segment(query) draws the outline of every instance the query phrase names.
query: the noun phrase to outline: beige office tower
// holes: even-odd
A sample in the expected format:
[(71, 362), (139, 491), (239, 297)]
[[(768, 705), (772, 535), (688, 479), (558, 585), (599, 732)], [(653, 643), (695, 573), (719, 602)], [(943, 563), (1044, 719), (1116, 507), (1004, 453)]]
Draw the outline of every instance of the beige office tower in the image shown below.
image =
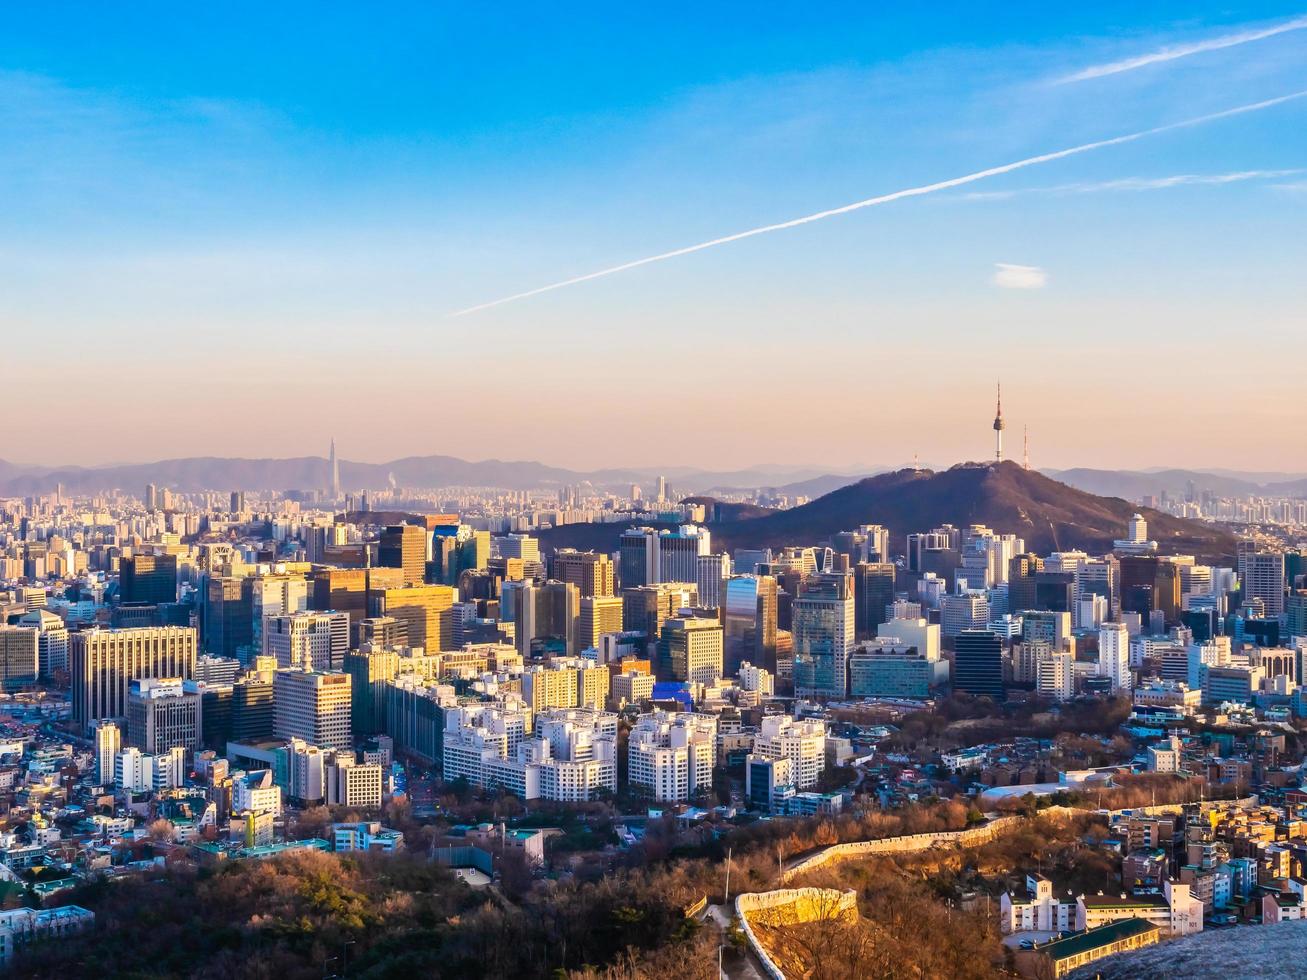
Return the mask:
[(610, 687), (611, 673), (606, 666), (584, 666), (577, 670), (578, 695), (577, 702), (579, 707), (603, 710), (606, 706)]
[(282, 670), (277, 672), (274, 682), (274, 734), (280, 738), (299, 738), (319, 748), (349, 748), (352, 743), (351, 710), (351, 677), (346, 673)]
[(531, 710), (533, 715), (549, 708), (560, 707), (576, 707), (579, 690), (578, 671), (574, 669), (531, 666), (522, 673), (522, 697)]
[(428, 532), (422, 527), (405, 524), (388, 526), (381, 534), (378, 553), (378, 565), (385, 567), (402, 569), (404, 585), (420, 585), (424, 583), (428, 550)]
[(381, 590), (374, 595), (372, 615), (391, 617), (406, 624), (408, 645), (423, 648), (428, 654), (453, 649), (454, 617), (452, 608), (458, 597), (456, 588), (442, 585), (425, 585)]
[(628, 705), (639, 706), (651, 699), (655, 680), (652, 674), (642, 671), (632, 671), (612, 675), (610, 682), (609, 710), (620, 711)]
[(577, 634), (577, 652), (598, 647), (602, 635), (621, 632), (623, 628), (623, 598), (614, 596), (592, 596), (581, 598)]
[(83, 728), (99, 720), (125, 718), (129, 684), (134, 679), (172, 677), (191, 679), (194, 675), (197, 644), (196, 629), (188, 627), (148, 627), (129, 629), (95, 629), (70, 635), (73, 718)]
[(607, 597), (614, 595), (614, 568), (610, 555), (593, 552), (581, 552), (570, 549), (562, 549), (553, 558), (553, 578), (576, 586), (582, 597)]
[(667, 620), (662, 627), (657, 669), (660, 677), (667, 680), (686, 681), (699, 684), (709, 684), (722, 677), (723, 661), (723, 631), (717, 619), (690, 615), (679, 615)]

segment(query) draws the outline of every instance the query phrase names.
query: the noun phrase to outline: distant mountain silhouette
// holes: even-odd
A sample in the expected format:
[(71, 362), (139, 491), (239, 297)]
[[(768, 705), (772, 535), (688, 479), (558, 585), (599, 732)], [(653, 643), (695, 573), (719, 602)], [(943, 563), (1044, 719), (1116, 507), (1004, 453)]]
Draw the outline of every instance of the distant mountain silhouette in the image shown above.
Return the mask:
[[(890, 527), (893, 550), (901, 554), (907, 534), (949, 523), (962, 527), (973, 523), (986, 525), (998, 532), (1018, 534), (1036, 553), (1078, 549), (1100, 554), (1111, 550), (1113, 540), (1124, 536), (1129, 518), (1141, 509), (1120, 498), (1095, 496), (1009, 462), (998, 464), (962, 464), (941, 472), (908, 469), (867, 478), (797, 507), (767, 516), (717, 522), (711, 526), (714, 548), (754, 547), (817, 544), (836, 532), (875, 522)], [(1220, 528), (1143, 509), (1151, 538), (1157, 540), (1163, 553), (1191, 553), (1208, 560), (1234, 557), (1235, 538)], [(614, 548), (623, 525), (566, 526), (543, 534), (548, 545)]]
[(1218, 495), (1239, 497), (1249, 495), (1300, 496), (1307, 491), (1307, 478), (1293, 474), (1212, 472), (1173, 469), (1142, 471), (1077, 468), (1062, 470), (1045, 470), (1046, 475), (1077, 488), (1091, 493), (1137, 499), (1147, 496), (1160, 496), (1163, 492), (1177, 497), (1186, 493), (1190, 482), (1198, 493), (1208, 489)]
[[(667, 476), (677, 490), (704, 490), (714, 486), (777, 487), (781, 492), (812, 494), (808, 486), (828, 488), (850, 482), (857, 477), (824, 475), (820, 469), (762, 465), (746, 470), (714, 471), (650, 467), (617, 468), (583, 471), (551, 466), (534, 461), (466, 460), (451, 456), (434, 455), (403, 458), (377, 464), (340, 460), (341, 482), (343, 490), (384, 489), (394, 482), (398, 487), (424, 489), (460, 486), (523, 490), (587, 482), (599, 487), (615, 488), (640, 483), (648, 490), (659, 475)], [(182, 491), (215, 490), (298, 490), (322, 488), (328, 481), (328, 463), (324, 457), (256, 458), (193, 457), (95, 467), (18, 465), (0, 459), (0, 495), (16, 496), (49, 493), (59, 484), (72, 495), (119, 490), (140, 495), (147, 483)]]

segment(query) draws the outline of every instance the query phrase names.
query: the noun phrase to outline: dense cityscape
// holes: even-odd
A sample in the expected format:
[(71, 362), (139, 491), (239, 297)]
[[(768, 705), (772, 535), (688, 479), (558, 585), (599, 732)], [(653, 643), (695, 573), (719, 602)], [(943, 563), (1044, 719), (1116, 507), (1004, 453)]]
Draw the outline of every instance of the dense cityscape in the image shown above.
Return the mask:
[[(1307, 790), (1301, 771), (1307, 714), (1307, 532), (1300, 498), (1220, 500), (1191, 480), (1179, 499), (1140, 500), (1107, 551), (1032, 552), (1022, 534), (978, 524), (909, 528), (862, 523), (784, 545), (719, 548), (714, 533), (820, 507), (841, 493), (907, 475), (923, 488), (958, 471), (1070, 489), (1005, 458), (1000, 401), (991, 462), (873, 477), (778, 511), (775, 491), (679, 496), (661, 475), (646, 485), (562, 484), (553, 489), (347, 487), (333, 441), (317, 487), (218, 491), (156, 485), (76, 496), (47, 472), (54, 489), (0, 503), (5, 824), (0, 840), (4, 964), (29, 975), (91, 967), (108, 943), (129, 972), (204, 973), (256, 943), (284, 975), (389, 976), (413, 967), (456, 975), (687, 971), (692, 975), (854, 976), (879, 959), (929, 975), (1060, 975), (1105, 956), (1218, 929), (1263, 929), (1306, 916)], [(244, 919), (165, 955), (145, 941), (210, 889), (246, 890)], [(1158, 504), (1234, 542), (1229, 554), (1174, 554), (1148, 532)], [(947, 925), (924, 948), (887, 947), (888, 904)], [(273, 924), (271, 899), (293, 884), (295, 929)], [(548, 542), (575, 530), (605, 535), (611, 546), (586, 550)], [(585, 937), (569, 936), (557, 905), (588, 907)], [(150, 884), (174, 893), (167, 910), (141, 908)], [(884, 881), (908, 868), (926, 885)]]
[(0, 979), (337, 980), (1269, 980), (1307, 976), (1307, 412), (1301, 366), (1307, 297), (1307, 12), (1288, 1), (1036, 3), (384, 4), (6, 4), (0, 36), (0, 354), (7, 423), (0, 441)]

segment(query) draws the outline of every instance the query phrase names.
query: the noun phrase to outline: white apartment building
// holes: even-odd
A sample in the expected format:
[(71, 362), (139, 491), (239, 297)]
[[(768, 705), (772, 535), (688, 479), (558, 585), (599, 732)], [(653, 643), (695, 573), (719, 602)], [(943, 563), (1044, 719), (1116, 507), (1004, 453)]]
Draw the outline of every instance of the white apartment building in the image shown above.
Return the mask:
[(715, 759), (717, 720), (714, 716), (656, 711), (640, 717), (630, 735), (628, 746), (628, 778), (631, 786), (641, 788), (659, 802), (686, 802), (696, 794), (710, 790)]
[(1039, 694), (1061, 701), (1073, 698), (1075, 694), (1074, 656), (1069, 653), (1050, 652), (1040, 656), (1036, 666), (1036, 686)]
[(1083, 931), (1128, 918), (1141, 918), (1157, 926), (1165, 936), (1176, 937), (1202, 932), (1204, 923), (1204, 906), (1201, 900), (1192, 896), (1189, 885), (1168, 881), (1163, 882), (1163, 893), (1159, 895), (1080, 895), (1077, 900), (1075, 930)]
[(1130, 666), (1130, 639), (1127, 626), (1121, 623), (1103, 623), (1099, 630), (1098, 675), (1110, 679), (1113, 693), (1129, 690), (1134, 686)]
[(825, 747), (827, 729), (825, 721), (812, 719), (797, 721), (787, 715), (771, 715), (763, 718), (759, 732), (754, 740), (753, 755), (769, 759), (784, 758), (790, 760), (793, 783), (798, 790), (806, 790), (818, 782), (826, 766)]
[(280, 787), (273, 783), (271, 770), (260, 770), (245, 774), (233, 780), (233, 801), (232, 808), (234, 813), (245, 812), (256, 814), (270, 814), (275, 818), (282, 814), (282, 792)]
[(1077, 903), (1075, 898), (1069, 895), (1059, 897), (1054, 894), (1052, 882), (1040, 875), (1028, 874), (1026, 878), (1026, 895), (1004, 892), (1000, 900), (1000, 929), (1005, 934), (1030, 931), (1063, 932), (1074, 928), (1077, 912)]

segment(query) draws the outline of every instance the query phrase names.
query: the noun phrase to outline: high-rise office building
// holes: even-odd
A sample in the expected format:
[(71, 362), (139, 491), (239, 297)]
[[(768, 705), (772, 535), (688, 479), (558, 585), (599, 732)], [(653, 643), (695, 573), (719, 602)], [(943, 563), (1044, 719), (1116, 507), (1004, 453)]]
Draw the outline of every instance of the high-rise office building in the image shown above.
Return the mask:
[(344, 672), (313, 672), (297, 670), (277, 670), (274, 680), (274, 734), (280, 738), (299, 738), (319, 748), (350, 748), (352, 743), (351, 710), (351, 677)]
[(0, 683), (5, 691), (12, 691), (36, 684), (39, 672), (39, 648), (40, 632), (35, 628), (19, 626), (0, 626)]
[(47, 678), (66, 672), (69, 666), (68, 651), (69, 634), (64, 622), (58, 615), (43, 609), (36, 609), (26, 613), (19, 618), (17, 625), (36, 629), (38, 633), (38, 668), (40, 676)]
[(247, 675), (236, 682), (232, 688), (230, 735), (232, 740), (240, 742), (255, 741), (273, 736), (274, 731), (274, 712), (275, 692), (271, 673), (264, 675)]
[(732, 563), (729, 553), (711, 553), (704, 555), (700, 555), (697, 560), (697, 576), (696, 581), (700, 604), (703, 608), (714, 609), (723, 608), (725, 601), (725, 587), (732, 574)]
[(947, 637), (955, 637), (965, 630), (983, 629), (990, 620), (990, 610), (988, 601), (983, 594), (968, 593), (960, 595), (945, 595), (940, 602), (940, 621), (942, 634)]
[(278, 668), (311, 669), (317, 671), (338, 670), (342, 668), (350, 643), (348, 614), (337, 611), (306, 611), (294, 614), (268, 617), (264, 624), (262, 656), (276, 658)]
[(975, 630), (967, 629), (957, 635), (954, 640), (953, 687), (955, 691), (979, 697), (988, 696), (1000, 701), (1004, 698), (1002, 653), (1003, 647), (1001, 639), (995, 634), (986, 630)]
[(857, 640), (867, 639), (875, 635), (878, 626), (889, 618), (887, 610), (893, 604), (895, 595), (895, 567), (892, 563), (875, 562), (860, 562), (853, 567), (855, 606), (855, 633)]
[(176, 602), (178, 574), (177, 557), (171, 554), (154, 555), (142, 554), (120, 558), (119, 566), (119, 590), (120, 602), (124, 604), (151, 604), (156, 605)]
[(341, 499), (341, 485), (339, 463), (336, 452), (334, 436), (330, 442), (328, 465), (328, 472), (327, 491), (330, 501), (334, 503)]
[(379, 646), (371, 649), (350, 652), (346, 657), (345, 668), (351, 679), (351, 712), (353, 733), (357, 738), (385, 732), (385, 686), (397, 676), (401, 657), (398, 651)]
[[(392, 647), (409, 645), (407, 629), (407, 623), (390, 616), (370, 617), (360, 620), (357, 625), (357, 640), (359, 648), (371, 644), (375, 646)], [(461, 646), (457, 636), (455, 636), (455, 646)]]
[(150, 754), (160, 754), (178, 746), (191, 750), (199, 746), (201, 731), (201, 693), (185, 691), (181, 678), (141, 678), (131, 682), (127, 699), (127, 744)]
[(136, 629), (115, 630), (95, 629), (72, 634), (70, 650), (71, 660), (73, 718), (83, 728), (99, 720), (125, 718), (127, 697), (130, 683), (134, 679), (174, 677), (189, 679), (193, 676), (197, 644), (196, 630), (186, 627), (151, 627)]
[(623, 628), (623, 598), (616, 596), (589, 596), (580, 598), (576, 645), (578, 652), (598, 647), (602, 635), (621, 632)]
[(1285, 608), (1285, 556), (1283, 552), (1254, 550), (1241, 546), (1237, 560), (1239, 578), (1245, 603), (1252, 597), (1262, 600), (1266, 618), (1274, 618), (1283, 615)]
[(623, 631), (640, 631), (652, 642), (660, 636), (662, 623), (683, 608), (692, 608), (698, 605), (696, 585), (691, 584), (664, 583), (623, 589)]
[(378, 566), (402, 569), (404, 584), (409, 586), (420, 585), (425, 582), (428, 534), (424, 528), (409, 524), (387, 526), (381, 534), (378, 551)]
[(1015, 616), (1025, 610), (1038, 608), (1036, 594), (1036, 575), (1043, 570), (1044, 562), (1039, 556), (1029, 553), (1021, 553), (1012, 557), (1009, 563), (1008, 576), (1008, 610)]
[(369, 616), (369, 601), (371, 597), (387, 589), (403, 588), (403, 570), (395, 568), (330, 568), (322, 567), (313, 569), (309, 608), (321, 611), (330, 610), (344, 612), (350, 616), (352, 636), (359, 621)]
[(121, 729), (115, 722), (101, 721), (95, 726), (96, 766), (97, 781), (102, 787), (114, 782), (116, 757), (122, 747)]
[[(1074, 572), (1052, 571), (1045, 570), (1035, 573), (1035, 589), (1036, 595), (1034, 609), (1070, 613), (1075, 609), (1076, 595), (1076, 576)], [(1011, 610), (1015, 614), (1020, 610)]]
[(619, 561), (618, 574), (620, 586), (624, 590), (655, 584), (659, 581), (658, 576), (658, 531), (647, 527), (626, 529), (621, 535), (619, 541)]
[(663, 623), (658, 646), (658, 661), (656, 673), (660, 680), (679, 681), (701, 684), (710, 684), (722, 676), (723, 664), (723, 632), (717, 617), (703, 617), (686, 613), (671, 617)]
[(253, 593), (254, 579), (218, 576), (208, 579), (203, 616), (204, 650), (213, 655), (236, 658), (246, 662), (256, 652), (253, 647)]
[(1147, 624), (1153, 611), (1160, 611), (1168, 624), (1178, 623), (1181, 609), (1180, 566), (1155, 555), (1136, 555), (1126, 554), (1120, 558), (1120, 580), (1121, 610), (1138, 613)]
[(1113, 694), (1130, 690), (1133, 685), (1132, 676), (1129, 665), (1129, 653), (1130, 639), (1127, 626), (1122, 623), (1111, 622), (1102, 624), (1099, 630), (1098, 675), (1108, 679)]
[(732, 577), (726, 584), (726, 602), (723, 619), (724, 633), (724, 670), (727, 676), (737, 676), (742, 663), (748, 662), (774, 673), (776, 668), (776, 652), (778, 597), (777, 581), (773, 576), (748, 574)]
[(657, 574), (656, 582), (678, 582), (697, 583), (699, 574), (699, 558), (711, 553), (711, 535), (707, 529), (693, 525), (683, 525), (674, 532), (663, 532), (658, 535)]
[(263, 648), (263, 625), (268, 617), (292, 614), (304, 611), (309, 607), (309, 583), (301, 574), (268, 574), (255, 576), (251, 583), (252, 648), (260, 652)]
[(855, 602), (851, 577), (842, 573), (817, 573), (806, 580), (792, 607), (792, 628), (794, 648), (794, 684), (796, 694), (841, 697), (846, 696), (848, 685), (848, 655), (855, 641)]
[(456, 588), (443, 585), (424, 585), (380, 590), (369, 597), (372, 607), (370, 611), (373, 616), (388, 616), (405, 622), (410, 645), (423, 648), (430, 653), (453, 649), (453, 606), (458, 596)]
[(553, 579), (576, 586), (581, 597), (609, 597), (614, 595), (614, 568), (610, 555), (594, 552), (582, 552), (571, 549), (560, 549), (551, 561)]

